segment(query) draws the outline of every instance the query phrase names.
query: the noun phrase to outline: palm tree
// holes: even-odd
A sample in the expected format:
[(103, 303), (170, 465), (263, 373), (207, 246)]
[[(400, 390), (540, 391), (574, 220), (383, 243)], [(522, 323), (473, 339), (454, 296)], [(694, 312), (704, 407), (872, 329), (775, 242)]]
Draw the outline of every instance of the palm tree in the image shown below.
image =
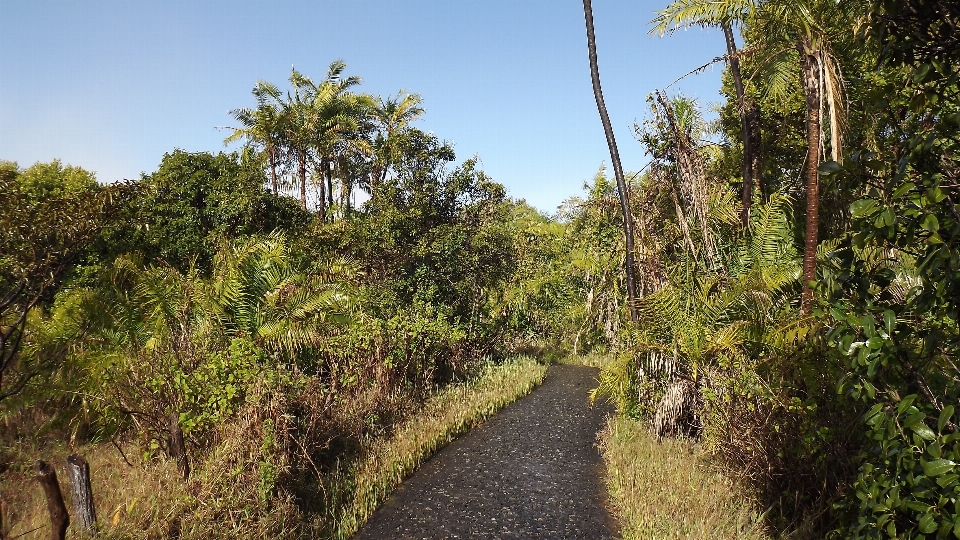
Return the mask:
[(275, 196), (278, 192), (278, 184), (277, 171), (279, 152), (283, 144), (281, 138), (283, 134), (282, 95), (276, 85), (260, 80), (252, 91), (257, 101), (257, 109), (243, 108), (231, 110), (230, 114), (243, 126), (232, 128), (233, 133), (225, 139), (224, 143), (228, 144), (243, 139), (247, 139), (247, 144), (256, 147), (262, 147), (268, 158), (270, 166), (272, 190)]
[[(795, 294), (796, 281), (801, 271), (800, 258), (792, 242), (789, 200), (775, 193), (769, 203), (758, 205), (749, 224), (750, 234), (740, 238), (723, 274), (697, 271), (695, 265), (689, 262), (675, 266), (665, 286), (640, 300), (639, 307), (642, 324), (635, 327), (628, 338), (629, 348), (634, 354), (625, 355), (602, 371), (598, 388), (593, 391), (593, 397), (610, 396), (624, 408), (638, 404), (651, 409), (654, 429), (658, 437), (697, 430), (703, 418), (701, 410), (706, 405), (700, 398), (700, 389), (714, 387), (751, 370), (759, 349), (773, 355), (786, 349), (816, 326), (816, 321), (808, 317), (800, 317), (789, 309), (789, 297)], [(722, 408), (722, 399), (710, 405)]]
[(786, 79), (783, 75), (791, 65), (799, 65), (806, 102), (807, 157), (806, 164), (806, 211), (802, 309), (807, 314), (812, 308), (813, 291), (810, 284), (816, 279), (816, 261), (819, 221), (819, 166), (821, 162), (821, 138), (824, 128), (821, 116), (822, 108), (827, 110), (832, 159), (839, 162), (842, 157), (842, 137), (845, 121), (843, 86), (838, 62), (832, 51), (830, 28), (836, 28), (849, 18), (849, 2), (838, 2), (834, 0), (676, 0), (654, 18), (655, 30), (665, 31), (671, 28), (695, 25), (721, 25), (730, 21), (748, 19), (757, 26), (759, 41), (755, 45), (758, 50), (774, 51), (759, 68), (779, 76), (770, 78), (771, 92), (783, 92)]
[(388, 172), (393, 163), (397, 149), (397, 139), (396, 135), (412, 122), (416, 120), (425, 112), (421, 105), (422, 100), (419, 94), (407, 94), (402, 90), (395, 95), (386, 98), (378, 97), (372, 112), (375, 121), (380, 129), (374, 142), (375, 160), (371, 177), (370, 189), (372, 195), (377, 185), (385, 181)]
[[(332, 207), (333, 201), (332, 175), (329, 164), (341, 162), (340, 156), (350, 148), (354, 148), (363, 131), (365, 120), (374, 104), (371, 96), (351, 93), (349, 89), (361, 83), (361, 77), (341, 77), (346, 64), (339, 60), (331, 63), (325, 79), (318, 83), (294, 70), (290, 78), (305, 119), (302, 127), (305, 144), (316, 160), (320, 173), (321, 189), (319, 209), (321, 220), (326, 220), (327, 205)], [(303, 183), (305, 187), (306, 164), (304, 164)]]
[(591, 0), (583, 0), (584, 11), (588, 42), (588, 50), (593, 90), (604, 131), (614, 170), (623, 218), (623, 226), (625, 237), (625, 277), (628, 301), (632, 321), (638, 321), (638, 316), (636, 301), (636, 287), (634, 279), (634, 245), (633, 220), (630, 208), (626, 184), (615, 138), (603, 98), (599, 75), (592, 8)]
[(694, 24), (686, 21), (687, 16), (699, 20), (699, 24), (720, 26), (724, 34), (727, 53), (725, 57), (730, 69), (734, 84), (737, 100), (737, 106), (741, 121), (741, 132), (743, 148), (743, 171), (741, 223), (746, 228), (749, 222), (749, 214), (755, 187), (758, 183), (765, 197), (765, 191), (761, 176), (762, 141), (760, 131), (759, 112), (755, 103), (746, 97), (739, 59), (740, 53), (737, 48), (733, 33), (732, 20), (743, 17), (747, 6), (745, 2), (732, 2), (728, 3), (729, 11), (719, 14), (707, 11), (691, 15), (691, 11), (698, 7), (705, 10), (717, 7), (723, 3), (713, 3), (709, 6), (699, 6), (703, 3), (675, 2), (666, 9), (657, 13), (657, 17), (651, 23), (655, 25), (650, 31), (662, 36), (669, 31), (675, 30), (680, 26)]

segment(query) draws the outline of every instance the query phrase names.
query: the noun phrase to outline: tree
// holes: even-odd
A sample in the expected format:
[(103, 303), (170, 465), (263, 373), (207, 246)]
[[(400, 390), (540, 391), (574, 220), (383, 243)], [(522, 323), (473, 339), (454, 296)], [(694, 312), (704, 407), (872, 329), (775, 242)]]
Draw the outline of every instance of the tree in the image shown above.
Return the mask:
[(634, 245), (633, 220), (629, 203), (629, 198), (617, 147), (615, 138), (603, 98), (599, 75), (592, 8), (591, 0), (583, 0), (584, 11), (588, 42), (588, 50), (593, 90), (599, 113), (600, 114), (615, 175), (622, 213), (624, 217), (623, 228), (626, 240), (625, 247), (625, 268), (627, 297), (632, 321), (636, 321), (638, 317), (636, 302), (636, 286), (634, 280)]
[(126, 185), (100, 187), (92, 180), (93, 176), (78, 167), (62, 167), (58, 160), (48, 164), (38, 164), (22, 172), (14, 166), (0, 168), (0, 228), (3, 232), (0, 236), (0, 401), (21, 392), (29, 381), (52, 367), (66, 352), (61, 350), (27, 364), (21, 356), (21, 348), (28, 337), (27, 318), (35, 308), (49, 301), (77, 260), (89, 249), (100, 233), (116, 216), (116, 209), (130, 196), (132, 189)]
[(243, 162), (236, 153), (229, 154), (191, 153), (177, 150), (165, 155), (156, 172), (142, 177), (137, 184), (140, 188), (139, 196), (120, 209), (124, 219), (121, 227), (110, 233), (103, 247), (110, 262), (122, 253), (139, 252), (149, 264), (162, 261), (184, 273), (194, 265), (202, 275), (210, 271), (219, 239), (271, 232), (276, 229), (295, 230), (309, 222), (310, 216), (288, 198), (271, 194), (265, 190), (265, 173), (257, 163)]
[[(740, 52), (737, 48), (732, 27), (732, 20), (736, 18), (731, 12), (710, 25), (720, 26), (724, 34), (727, 53), (725, 57), (733, 79), (737, 98), (737, 108), (741, 122), (741, 138), (743, 146), (743, 164), (742, 171), (743, 179), (741, 195), (742, 204), (741, 221), (744, 228), (748, 226), (750, 209), (755, 186), (759, 184), (762, 194), (766, 195), (761, 171), (762, 157), (762, 142), (760, 127), (759, 111), (755, 102), (746, 96), (740, 64)], [(682, 18), (689, 15), (679, 15), (677, 9), (672, 9), (679, 3), (675, 3), (659, 13), (652, 22), (654, 26), (650, 33), (657, 33), (662, 37), (674, 24), (673, 31), (678, 25), (687, 24)], [(731, 11), (736, 11), (736, 6), (731, 6)]]
[(262, 147), (268, 158), (271, 174), (271, 183), (273, 194), (278, 195), (278, 184), (277, 171), (280, 148), (282, 148), (283, 122), (281, 94), (277, 87), (265, 81), (259, 81), (252, 91), (258, 103), (256, 109), (243, 108), (235, 109), (230, 112), (243, 127), (231, 128), (234, 132), (224, 140), (226, 145), (241, 139), (246, 139), (248, 145), (255, 147)]
[(356, 146), (374, 101), (370, 96), (354, 94), (348, 90), (361, 83), (361, 78), (356, 76), (342, 77), (346, 64), (339, 60), (331, 63), (325, 79), (318, 83), (293, 69), (290, 80), (295, 90), (295, 103), (298, 133), (293, 137), (297, 140), (296, 153), (301, 173), (301, 196), (305, 208), (306, 201), (305, 186), (308, 161), (311, 155), (316, 159), (314, 170), (320, 172), (320, 182), (326, 181), (326, 186), (321, 191), (319, 210), (322, 221), (327, 219), (327, 208), (332, 207), (333, 197), (332, 175), (330, 164), (338, 164), (342, 155)]
[(879, 57), (868, 109), (878, 141), (874, 148), (858, 148), (845, 165), (827, 164), (823, 173), (856, 179), (861, 198), (849, 206), (853, 221), (822, 284), (822, 295), (830, 300), (831, 330), (828, 340), (845, 371), (838, 393), (849, 398), (848, 405), (862, 413), (865, 440), (857, 459), (860, 471), (841, 506), (846, 523), (834, 534), (846, 538), (876, 538), (880, 530), (892, 537), (945, 537), (957, 534), (958, 509), (945, 502), (960, 492), (955, 462), (959, 461), (960, 356), (960, 173), (960, 51), (956, 29), (960, 21), (960, 10), (955, 2), (912, 0), (874, 0), (866, 26), (866, 45)]
[(827, 109), (830, 148), (834, 162), (841, 160), (845, 123), (844, 92), (839, 63), (832, 50), (832, 44), (837, 28), (847, 31), (853, 26), (852, 13), (857, 1), (839, 2), (831, 0), (723, 0), (718, 2), (705, 0), (677, 0), (658, 13), (654, 22), (661, 31), (674, 27), (694, 25), (721, 25), (730, 21), (747, 19), (756, 27), (760, 42), (753, 44), (760, 51), (771, 51), (760, 67), (769, 74), (773, 91), (782, 91), (787, 79), (782, 75), (789, 65), (799, 66), (806, 103), (806, 213), (802, 309), (806, 314), (812, 310), (813, 290), (811, 285), (816, 279), (816, 259), (819, 236), (819, 166), (822, 161), (821, 151), (824, 126), (820, 111)]
[(419, 118), (425, 111), (420, 105), (422, 101), (418, 94), (405, 94), (402, 89), (397, 95), (386, 98), (378, 97), (372, 112), (375, 121), (378, 125), (379, 131), (373, 145), (375, 155), (370, 184), (371, 196), (376, 192), (376, 186), (384, 181), (393, 163), (397, 158), (396, 154), (399, 150), (398, 134), (412, 122)]

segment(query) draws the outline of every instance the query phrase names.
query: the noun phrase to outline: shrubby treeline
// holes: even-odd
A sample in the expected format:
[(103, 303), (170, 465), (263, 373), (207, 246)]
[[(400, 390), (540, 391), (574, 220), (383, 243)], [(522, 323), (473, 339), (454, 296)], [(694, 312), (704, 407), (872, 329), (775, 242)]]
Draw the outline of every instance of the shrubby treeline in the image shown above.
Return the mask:
[[(656, 92), (649, 99), (651, 112), (635, 133), (653, 160), (629, 188), (638, 237), (636, 272), (645, 289), (638, 303), (640, 324), (629, 324), (621, 308), (616, 336), (597, 334), (599, 343), (616, 351), (618, 359), (604, 372), (598, 394), (614, 397), (625, 413), (649, 419), (657, 436), (697, 436), (715, 463), (736, 478), (762, 509), (771, 532), (792, 537), (908, 538), (960, 536), (957, 468), (958, 331), (960, 200), (956, 148), (960, 126), (955, 29), (960, 13), (948, 2), (825, 1), (674, 2), (655, 15), (653, 30), (662, 34), (687, 25), (739, 26), (744, 45), (729, 47), (724, 60), (739, 66), (724, 73), (725, 102), (715, 123), (704, 123), (690, 99)], [(607, 269), (622, 284), (623, 260), (611, 260)], [(602, 203), (600, 177), (589, 201)]]
[[(11, 487), (26, 482), (36, 452), (56, 443), (133, 446), (143, 468), (175, 454), (170, 435), (175, 426), (184, 434), (191, 477), (180, 488), (173, 484), (102, 532), (117, 535), (164, 535), (174, 513), (181, 536), (336, 535), (343, 510), (352, 499), (352, 468), (372, 444), (441, 387), (473, 377), (485, 363), (500, 361), (533, 340), (534, 324), (502, 305), (531, 276), (519, 274), (529, 223), (550, 221), (522, 202), (515, 202), (470, 159), (456, 165), (453, 146), (409, 125), (422, 111), (415, 95), (381, 99), (352, 92), (359, 78), (342, 76), (343, 64), (336, 62), (320, 84), (294, 71), (291, 93), (268, 141), (260, 136), (270, 96), (282, 96), (265, 82), (254, 89), (259, 109), (234, 111), (244, 125), (234, 135), (247, 143), (241, 152), (215, 154), (174, 151), (164, 156), (157, 170), (121, 184), (100, 186), (89, 172), (56, 162), (23, 168), (3, 163), (2, 328), (2, 448), (0, 472)], [(352, 190), (365, 189), (367, 201), (355, 205)], [(319, 190), (308, 205), (306, 180)], [(16, 503), (28, 492), (2, 494)]]

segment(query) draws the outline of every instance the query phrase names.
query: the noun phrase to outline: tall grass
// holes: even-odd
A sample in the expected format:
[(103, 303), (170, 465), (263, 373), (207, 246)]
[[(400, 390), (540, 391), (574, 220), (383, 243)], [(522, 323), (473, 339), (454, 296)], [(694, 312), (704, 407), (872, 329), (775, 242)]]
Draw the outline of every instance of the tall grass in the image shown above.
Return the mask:
[(685, 440), (665, 439), (658, 443), (646, 425), (626, 417), (611, 417), (600, 438), (606, 465), (607, 483), (616, 512), (621, 523), (623, 539), (664, 540), (695, 538), (765, 540), (770, 538), (763, 529), (761, 517), (730, 481), (718, 473), (708, 471), (699, 456), (695, 445)]

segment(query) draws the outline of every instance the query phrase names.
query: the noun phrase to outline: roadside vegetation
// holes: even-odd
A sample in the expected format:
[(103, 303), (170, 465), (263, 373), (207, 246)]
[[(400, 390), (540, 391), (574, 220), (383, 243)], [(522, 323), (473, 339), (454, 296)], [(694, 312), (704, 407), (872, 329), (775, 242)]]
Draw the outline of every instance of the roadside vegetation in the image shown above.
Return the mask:
[(769, 538), (761, 515), (754, 509), (750, 498), (743, 495), (735, 483), (721, 473), (706, 468), (698, 447), (691, 440), (677, 439), (657, 440), (645, 424), (624, 416), (611, 417), (602, 435), (602, 448), (608, 473), (611, 501), (621, 525), (621, 535), (624, 540), (654, 540), (702, 538), (765, 540)]
[[(958, 331), (960, 204), (956, 150), (960, 121), (956, 26), (960, 13), (947, 2), (829, 1), (684, 2), (673, 2), (653, 15), (651, 32), (663, 36), (690, 25), (721, 27), (727, 39), (723, 93), (718, 120), (707, 122), (695, 100), (657, 90), (648, 98), (650, 112), (634, 131), (652, 162), (629, 183), (637, 240), (635, 269), (619, 263), (612, 274), (635, 273), (638, 292), (635, 318), (621, 311), (618, 335), (606, 345), (615, 358), (605, 366), (595, 397), (614, 399), (623, 415), (643, 421), (664, 450), (679, 450), (669, 439), (692, 441), (704, 471), (718, 471), (732, 481), (748, 516), (763, 515), (762, 531), (776, 538), (960, 538), (957, 467)], [(620, 500), (625, 522), (656, 528), (659, 536), (681, 535), (689, 520), (674, 518), (675, 530), (658, 524), (671, 505), (649, 506), (646, 491), (629, 495), (631, 482), (647, 474), (619, 456), (647, 454), (648, 441), (634, 437), (629, 453), (617, 449), (629, 439), (620, 422), (607, 442), (610, 483)], [(609, 224), (622, 233), (614, 252), (623, 253), (622, 228), (610, 182), (598, 177), (586, 203), (610, 209)], [(679, 468), (663, 474), (687, 477)]]

